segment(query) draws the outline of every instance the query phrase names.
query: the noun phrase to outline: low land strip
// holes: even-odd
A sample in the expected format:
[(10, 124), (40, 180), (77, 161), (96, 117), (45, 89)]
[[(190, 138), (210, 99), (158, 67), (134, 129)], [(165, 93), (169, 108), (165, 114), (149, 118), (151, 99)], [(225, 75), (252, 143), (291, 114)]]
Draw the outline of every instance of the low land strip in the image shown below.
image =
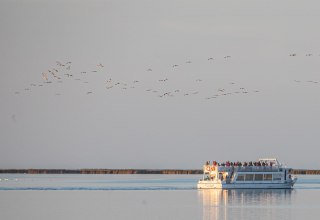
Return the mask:
[[(201, 170), (190, 170), (170, 169), (0, 169), (0, 173), (10, 173), (15, 174), (13, 173), (28, 174), (201, 174), (204, 172)], [(309, 175), (320, 175), (320, 170), (297, 169), (294, 169), (292, 173), (294, 174)]]
[(166, 169), (0, 169), (0, 173), (12, 173), (33, 174), (202, 174), (202, 170), (188, 170)]

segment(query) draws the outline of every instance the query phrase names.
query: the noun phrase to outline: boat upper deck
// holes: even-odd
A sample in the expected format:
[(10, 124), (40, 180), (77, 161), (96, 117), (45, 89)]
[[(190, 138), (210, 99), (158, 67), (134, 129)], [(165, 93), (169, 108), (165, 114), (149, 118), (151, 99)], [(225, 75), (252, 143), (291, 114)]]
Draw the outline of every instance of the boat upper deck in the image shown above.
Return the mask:
[(232, 162), (228, 161), (224, 163), (219, 163), (215, 161), (213, 161), (211, 166), (210, 161), (207, 161), (203, 168), (204, 169), (204, 173), (209, 173), (213, 171), (220, 172), (282, 172), (283, 168), (281, 164), (276, 160), (278, 159), (259, 159), (259, 161), (255, 162)]

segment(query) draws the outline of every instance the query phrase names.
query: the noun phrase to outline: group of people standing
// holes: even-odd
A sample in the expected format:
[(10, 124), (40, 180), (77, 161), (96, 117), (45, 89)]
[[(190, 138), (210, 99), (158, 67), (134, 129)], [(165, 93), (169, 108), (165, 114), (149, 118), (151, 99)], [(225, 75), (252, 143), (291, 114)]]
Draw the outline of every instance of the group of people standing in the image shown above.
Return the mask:
[[(251, 161), (249, 162), (232, 162), (228, 161), (220, 163), (216, 162), (218, 161), (213, 161), (212, 164), (214, 166), (222, 166), (231, 167), (236, 166), (240, 167), (255, 166), (273, 166), (273, 163), (271, 162), (267, 163), (269, 162), (260, 161), (256, 162)], [(206, 161), (206, 165), (210, 165), (210, 161)]]

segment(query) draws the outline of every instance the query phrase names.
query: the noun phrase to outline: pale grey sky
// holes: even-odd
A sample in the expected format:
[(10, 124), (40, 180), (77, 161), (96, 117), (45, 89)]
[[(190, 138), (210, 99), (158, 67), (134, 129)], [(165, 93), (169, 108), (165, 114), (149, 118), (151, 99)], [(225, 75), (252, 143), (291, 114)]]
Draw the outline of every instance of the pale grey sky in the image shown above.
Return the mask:
[[(194, 1), (188, 0), (164, 0), (57, 1), (2, 0), (0, 4), (0, 104), (0, 168), (171, 168), (200, 169), (205, 160), (236, 161), (254, 160), (260, 157), (274, 157), (295, 168), (320, 168), (319, 152), (320, 100), (320, 38), (319, 19), (320, 3), (316, 1), (274, 0), (223, 0)], [(56, 65), (56, 61), (63, 63), (72, 62), (70, 71)], [(44, 83), (42, 72), (47, 73), (52, 83)], [(58, 81), (49, 72), (54, 68), (58, 69)], [(71, 78), (63, 74), (72, 74)]]

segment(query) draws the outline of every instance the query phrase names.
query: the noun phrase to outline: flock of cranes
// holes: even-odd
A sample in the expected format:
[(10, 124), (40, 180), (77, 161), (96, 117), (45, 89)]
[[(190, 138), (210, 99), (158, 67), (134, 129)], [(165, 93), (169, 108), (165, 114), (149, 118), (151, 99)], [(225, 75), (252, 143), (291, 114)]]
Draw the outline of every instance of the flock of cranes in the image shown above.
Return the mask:
[[(296, 53), (293, 53), (289, 54), (289, 56), (294, 57), (294, 56), (298, 56), (298, 54)], [(309, 57), (314, 56), (312, 53), (309, 53), (305, 54), (305, 56)], [(319, 55), (320, 57), (320, 54)]]
[[(205, 79), (197, 78), (193, 79), (194, 89), (184, 89), (182, 83), (176, 80), (172, 80), (168, 77), (159, 78), (152, 83), (153, 87), (149, 86), (148, 81), (143, 78), (125, 82), (115, 79), (109, 76), (99, 84), (107, 90), (112, 90), (116, 89), (125, 90), (135, 89), (136, 88), (160, 98), (165, 98), (181, 96), (185, 97), (194, 96), (199, 96), (206, 100), (213, 100), (222, 97), (233, 95), (245, 95), (260, 92), (256, 89), (247, 89), (237, 83), (232, 81), (227, 83), (229, 87), (227, 89), (224, 84), (220, 88), (212, 89), (207, 87), (206, 92), (200, 91)], [(29, 92), (34, 87), (43, 87), (49, 84), (62, 83), (66, 80), (74, 80), (86, 84), (91, 84), (84, 76), (104, 73), (105, 65), (101, 63), (96, 64), (90, 71), (73, 71), (72, 61), (62, 62), (57, 60), (55, 66), (41, 73), (42, 83), (32, 83), (21, 91), (15, 91), (16, 96), (17, 95), (21, 94), (24, 89), (24, 92)], [(95, 88), (93, 87), (82, 93), (90, 96), (94, 94)], [(151, 73), (153, 77), (157, 77), (157, 73), (150, 67), (144, 70)], [(176, 69), (183, 65), (183, 64), (173, 64), (171, 68)], [(216, 60), (216, 58), (208, 57), (206, 62), (212, 62)], [(232, 57), (228, 55), (222, 58), (227, 61)], [(307, 83), (317, 83), (320, 81), (308, 80)], [(171, 82), (171, 89), (164, 86), (169, 82)], [(297, 53), (290, 53), (289, 57), (296, 57)], [(194, 62), (187, 60), (185, 64), (190, 65)], [(54, 94), (58, 96), (62, 95), (61, 91)], [(297, 83), (303, 82), (300, 80), (293, 80)], [(313, 56), (309, 53), (304, 56)], [(155, 89), (155, 83), (159, 84)]]

